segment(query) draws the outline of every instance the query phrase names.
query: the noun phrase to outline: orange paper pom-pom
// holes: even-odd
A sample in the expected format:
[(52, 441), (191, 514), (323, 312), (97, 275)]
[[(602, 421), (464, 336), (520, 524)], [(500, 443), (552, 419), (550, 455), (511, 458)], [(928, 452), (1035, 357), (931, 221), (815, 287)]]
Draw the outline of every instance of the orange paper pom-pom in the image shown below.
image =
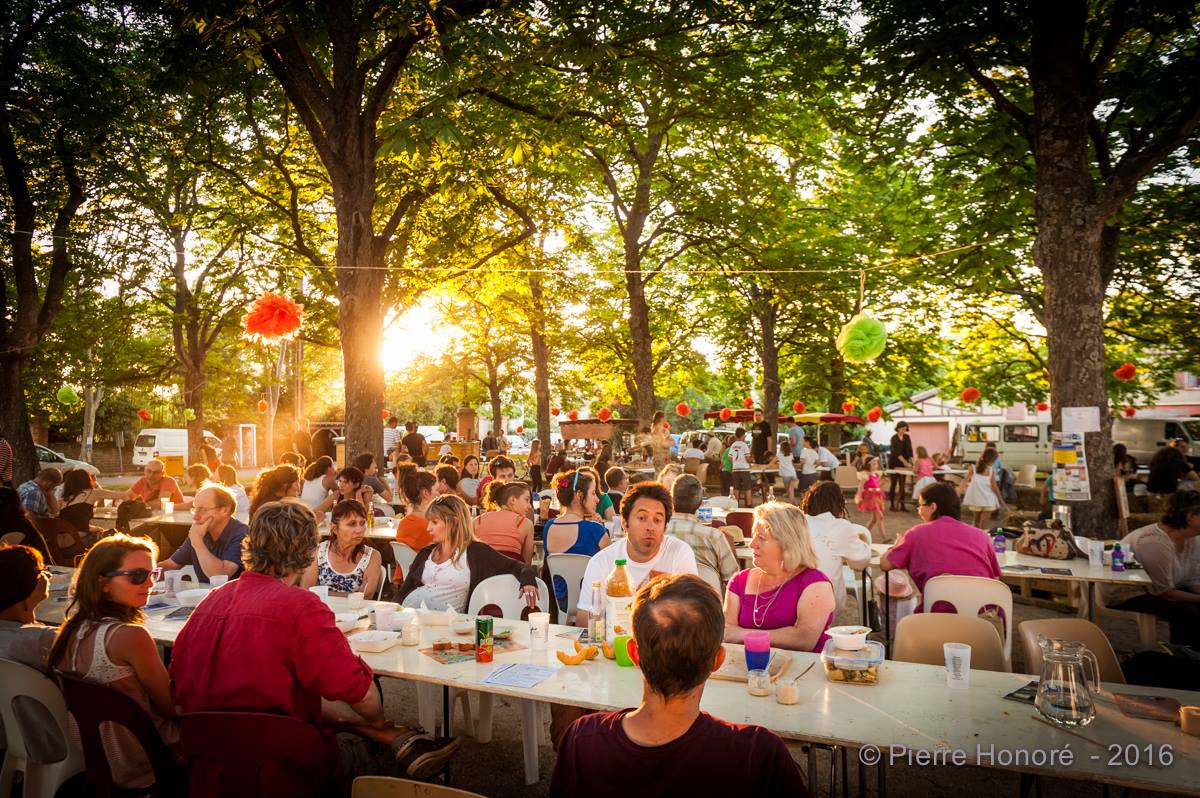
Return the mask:
[(269, 408), (268, 402), (264, 399), (260, 399), (257, 404), (258, 412), (262, 413), (266, 413)]
[(387, 408), (383, 408), (381, 414), (382, 420), (386, 420), (391, 416), (390, 412)]
[(270, 341), (293, 338), (301, 326), (302, 316), (302, 306), (279, 294), (267, 292), (253, 302), (248, 312), (243, 316), (242, 323), (246, 337), (260, 341)]
[(1045, 411), (1049, 409), (1049, 404), (1044, 401), (1039, 401), (1036, 405), (1036, 409), (1040, 412)]
[(559, 407), (551, 407), (550, 411), (551, 415), (556, 417), (560, 414), (561, 410)]
[(878, 405), (868, 409), (867, 416), (868, 421), (872, 422), (876, 422), (882, 417), (882, 409)]
[(663, 423), (663, 429), (669, 431), (670, 429), (670, 425), (669, 421), (664, 420)]
[(1123, 382), (1129, 382), (1133, 380), (1137, 373), (1137, 367), (1132, 363), (1126, 362), (1116, 369), (1113, 374), (1116, 379)]
[(516, 427), (516, 433), (521, 435), (524, 431), (524, 426), (520, 425)]
[(719, 413), (719, 418), (723, 421), (728, 421), (732, 416), (732, 410), (728, 407), (724, 407)]
[(968, 387), (963, 389), (960, 395), (961, 401), (966, 404), (973, 404), (980, 400), (981, 394), (978, 388), (974, 387)]
[(806, 405), (801, 401), (795, 401), (792, 405), (793, 412), (797, 414), (805, 413)]
[(152, 418), (151, 414), (144, 408), (139, 408), (137, 411), (137, 415), (139, 419), (146, 422), (150, 422)]
[(568, 416), (569, 420), (574, 421), (578, 420), (579, 416), (579, 411), (574, 409), (568, 412)]
[(852, 413), (855, 409), (855, 404), (852, 402), (843, 402), (841, 406), (843, 413), (848, 414)]
[(1122, 410), (1124, 417), (1131, 418), (1135, 416), (1137, 411), (1133, 406), (1127, 406)]
[(744, 408), (748, 409), (753, 408), (754, 404), (754, 399), (748, 396), (743, 399), (742, 403)]
[(597, 418), (601, 421), (608, 421), (612, 416), (612, 411), (609, 407), (605, 406), (600, 409), (597, 414)]
[(681, 402), (676, 405), (675, 410), (676, 414), (681, 417), (685, 417), (689, 415), (691, 411), (690, 407), (684, 402)]

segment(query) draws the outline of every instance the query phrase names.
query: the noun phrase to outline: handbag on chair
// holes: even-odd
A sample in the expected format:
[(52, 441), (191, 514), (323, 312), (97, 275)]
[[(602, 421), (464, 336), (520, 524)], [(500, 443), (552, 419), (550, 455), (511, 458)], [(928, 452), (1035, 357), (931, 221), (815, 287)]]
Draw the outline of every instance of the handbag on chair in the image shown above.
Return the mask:
[(1076, 543), (1070, 530), (1063, 527), (1059, 521), (1050, 521), (1050, 528), (1039, 528), (1031, 521), (1025, 521), (1021, 535), (1013, 545), (1017, 553), (1059, 560), (1064, 560), (1087, 556)]

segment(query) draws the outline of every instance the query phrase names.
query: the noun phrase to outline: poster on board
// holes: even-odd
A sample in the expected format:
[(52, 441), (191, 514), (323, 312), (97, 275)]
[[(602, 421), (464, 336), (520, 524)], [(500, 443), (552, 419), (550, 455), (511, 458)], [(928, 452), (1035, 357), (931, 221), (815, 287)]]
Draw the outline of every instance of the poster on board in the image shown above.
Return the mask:
[(1091, 499), (1090, 484), (1084, 446), (1084, 437), (1082, 433), (1052, 432), (1053, 460), (1053, 484), (1055, 501), (1087, 501)]

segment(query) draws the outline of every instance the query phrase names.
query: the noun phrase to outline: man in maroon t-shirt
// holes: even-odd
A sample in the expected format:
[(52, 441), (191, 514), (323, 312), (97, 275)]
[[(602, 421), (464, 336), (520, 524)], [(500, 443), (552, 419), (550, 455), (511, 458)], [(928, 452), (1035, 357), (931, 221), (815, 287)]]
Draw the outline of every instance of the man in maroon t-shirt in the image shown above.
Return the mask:
[(808, 796), (801, 773), (781, 739), (762, 727), (724, 722), (699, 710), (707, 677), (724, 662), (724, 618), (719, 597), (706, 583), (692, 574), (656, 576), (639, 591), (633, 605), (633, 638), (629, 642), (630, 657), (640, 666), (644, 682), (643, 701), (636, 709), (586, 715), (573, 723), (560, 742), (549, 794), (577, 798), (611, 795), (613, 774), (620, 774), (621, 782), (638, 794), (727, 794)]

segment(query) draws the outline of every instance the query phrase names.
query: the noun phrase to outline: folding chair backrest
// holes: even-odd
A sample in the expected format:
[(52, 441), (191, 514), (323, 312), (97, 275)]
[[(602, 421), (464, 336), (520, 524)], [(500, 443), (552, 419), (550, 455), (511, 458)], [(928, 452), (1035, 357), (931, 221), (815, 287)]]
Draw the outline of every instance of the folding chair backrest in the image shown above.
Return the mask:
[(956, 614), (978, 617), (982, 611), (990, 607), (999, 608), (1003, 622), (1003, 641), (1005, 658), (1010, 664), (1013, 630), (1013, 610), (1012, 593), (1008, 586), (999, 580), (983, 577), (952, 575), (941, 575), (927, 581), (924, 588), (922, 602), (926, 613), (932, 612), (937, 602), (946, 602), (952, 605)]
[(75, 718), (82, 744), (89, 783), (97, 796), (110, 796), (121, 789), (113, 783), (113, 774), (100, 737), (100, 723), (109, 722), (125, 727), (137, 740), (146, 754), (154, 771), (155, 785), (146, 791), (152, 794), (170, 796), (180, 792), (180, 773), (171, 752), (162, 740), (154, 724), (143, 708), (128, 696), (112, 688), (92, 683), (72, 675), (60, 673), (58, 677), (70, 712)]
[(1082, 642), (1096, 657), (1101, 681), (1122, 684), (1126, 682), (1120, 663), (1108, 638), (1099, 626), (1083, 618), (1051, 618), (1047, 619), (1024, 621), (1018, 625), (1018, 633), (1021, 638), (1026, 654), (1026, 672), (1041, 676), (1043, 661), (1042, 651), (1037, 642), (1038, 636)]
[(559, 610), (568, 621), (572, 618), (578, 605), (579, 598), (583, 589), (582, 582), (585, 570), (590, 559), (587, 555), (558, 553), (549, 555), (546, 560), (552, 583), (560, 578), (565, 582), (567, 590), (567, 599), (565, 607), (560, 604)]
[(469, 600), (468, 615), (495, 615), (498, 609), (499, 617), (510, 619), (523, 619), (528, 612), (550, 612), (550, 595), (546, 585), (540, 578), (536, 579), (539, 597), (537, 609), (530, 609), (522, 596), (520, 583), (514, 575), (502, 574), (484, 580), (477, 585)]
[(71, 744), (66, 701), (57, 683), (40, 670), (15, 661), (0, 658), (0, 715), (6, 739), (6, 750), (0, 777), (0, 797), (12, 795), (15, 774), (23, 773), (25, 798), (53, 798), (62, 784), (72, 777), (83, 772), (85, 767), (82, 749)]
[(994, 626), (981, 618), (962, 615), (920, 613), (903, 617), (897, 625), (892, 658), (901, 661), (937, 665), (944, 664), (944, 643), (967, 643), (971, 648), (970, 669), (1006, 672), (1010, 670), (1005, 657), (1000, 637)]
[(728, 513), (725, 520), (725, 525), (731, 525), (739, 527), (742, 531), (745, 538), (750, 538), (753, 534), (752, 530), (753, 526), (754, 516), (753, 512), (742, 510), (735, 510)]
[(190, 798), (250, 798), (254, 796), (322, 796), (335, 793), (334, 782), (338, 767), (334, 752), (316, 728), (299, 719), (287, 716), (252, 712), (198, 712), (181, 715), (178, 719), (184, 752), (190, 763)]

